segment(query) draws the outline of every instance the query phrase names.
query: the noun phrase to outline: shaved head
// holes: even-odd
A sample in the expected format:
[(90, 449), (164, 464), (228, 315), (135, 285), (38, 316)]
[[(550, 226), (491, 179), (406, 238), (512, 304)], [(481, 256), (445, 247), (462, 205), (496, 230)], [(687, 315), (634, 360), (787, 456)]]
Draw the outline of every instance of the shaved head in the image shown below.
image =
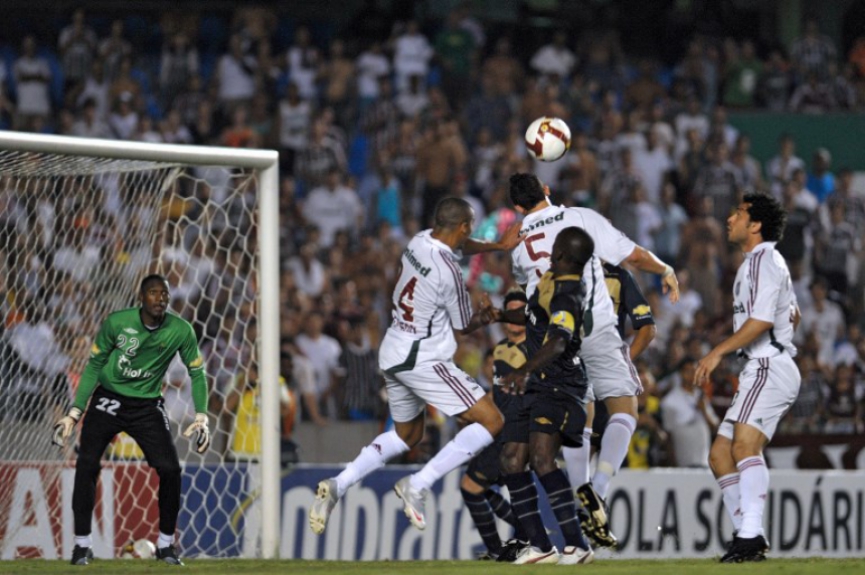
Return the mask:
[(555, 273), (580, 273), (594, 253), (594, 243), (591, 237), (584, 229), (573, 226), (564, 229), (558, 234), (554, 243), (551, 260), (557, 269)]
[(467, 223), (471, 224), (474, 216), (473, 211), (469, 203), (460, 198), (453, 197), (449, 197), (441, 200), (437, 205), (434, 218), (434, 226), (438, 229), (454, 229), (463, 223)]

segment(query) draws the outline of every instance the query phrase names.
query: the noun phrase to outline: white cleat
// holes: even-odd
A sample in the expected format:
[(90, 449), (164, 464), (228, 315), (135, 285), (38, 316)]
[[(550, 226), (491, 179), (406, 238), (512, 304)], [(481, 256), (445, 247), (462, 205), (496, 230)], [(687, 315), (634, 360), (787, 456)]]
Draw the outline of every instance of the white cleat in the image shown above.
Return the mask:
[(337, 485), (335, 479), (327, 479), (319, 482), (314, 502), (309, 513), (309, 522), (311, 530), (318, 535), (322, 534), (325, 530), (328, 519), (338, 500), (337, 489)]
[(574, 546), (566, 546), (559, 558), (558, 565), (567, 565), (588, 564), (593, 562), (594, 558), (594, 552), (590, 549), (584, 549)]
[(425, 492), (416, 490), (410, 485), (410, 476), (406, 476), (395, 484), (394, 489), (398, 497), (403, 500), (405, 514), (413, 525), (420, 530), (424, 530), (426, 525), (424, 512), (425, 508)]
[(560, 561), (560, 556), (555, 546), (545, 553), (535, 546), (527, 546), (519, 552), (516, 559), (512, 564), (518, 565), (523, 564), (556, 564)]

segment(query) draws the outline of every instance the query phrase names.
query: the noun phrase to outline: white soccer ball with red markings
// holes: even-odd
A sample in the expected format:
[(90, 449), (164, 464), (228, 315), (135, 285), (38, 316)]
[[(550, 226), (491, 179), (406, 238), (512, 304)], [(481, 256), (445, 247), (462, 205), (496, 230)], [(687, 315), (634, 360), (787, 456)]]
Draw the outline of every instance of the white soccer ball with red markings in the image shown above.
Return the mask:
[(124, 547), (121, 556), (124, 559), (151, 559), (155, 556), (156, 550), (155, 544), (151, 541), (145, 539), (141, 539), (136, 541), (131, 542)]
[(571, 142), (571, 132), (566, 122), (559, 118), (551, 117), (541, 117), (532, 122), (525, 133), (525, 143), (530, 154), (539, 161), (550, 162), (560, 159), (569, 149)]

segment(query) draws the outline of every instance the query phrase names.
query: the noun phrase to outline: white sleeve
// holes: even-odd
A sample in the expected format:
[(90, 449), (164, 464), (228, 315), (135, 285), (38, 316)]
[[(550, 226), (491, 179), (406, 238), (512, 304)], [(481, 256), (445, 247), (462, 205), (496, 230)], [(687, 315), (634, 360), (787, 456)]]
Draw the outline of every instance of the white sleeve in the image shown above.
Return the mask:
[(461, 330), (468, 326), (472, 314), (471, 301), (463, 280), (462, 272), (456, 262), (450, 260), (448, 255), (441, 254), (440, 261), (438, 265), (441, 281), (444, 304), (452, 323), (454, 329)]
[(520, 255), (524, 249), (521, 245), (512, 251), (511, 257), (512, 259), (512, 273), (514, 277), (514, 281), (519, 285), (523, 286), (528, 284), (528, 276), (526, 271), (520, 264)]
[(752, 292), (750, 296), (751, 309), (749, 318), (774, 324), (777, 305), (784, 277), (780, 269), (774, 261), (772, 253), (768, 250), (755, 255), (759, 260), (754, 263), (755, 268), (751, 280)]
[(595, 246), (595, 254), (605, 261), (614, 265), (618, 265), (624, 260), (631, 255), (636, 247), (636, 243), (615, 227), (605, 218), (593, 210), (585, 209), (580, 211), (586, 230), (593, 239)]

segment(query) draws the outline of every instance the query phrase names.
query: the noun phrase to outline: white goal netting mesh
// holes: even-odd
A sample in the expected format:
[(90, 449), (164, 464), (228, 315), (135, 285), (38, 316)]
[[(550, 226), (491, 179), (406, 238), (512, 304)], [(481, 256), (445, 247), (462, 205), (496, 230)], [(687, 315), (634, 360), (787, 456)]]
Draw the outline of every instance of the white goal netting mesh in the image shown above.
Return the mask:
[[(168, 371), (163, 392), (184, 473), (182, 509), (178, 523), (178, 543), (185, 556), (255, 556), (259, 521), (256, 496), (260, 478), (255, 460), (260, 443), (257, 427), (256, 359), (257, 323), (257, 176), (255, 171), (0, 150), (0, 558), (34, 557), (69, 558), (74, 543), (71, 505), (76, 437), (65, 451), (50, 444), (51, 426), (70, 404), (100, 324), (110, 312), (136, 304), (138, 284), (147, 273), (164, 273), (172, 287), (171, 308), (194, 325), (206, 363), (211, 389), (209, 411), (214, 444), (204, 457), (195, 454), (181, 432), (194, 416), (189, 379), (179, 361)], [(105, 453), (94, 515), (94, 553), (103, 557), (119, 556), (130, 540), (155, 539), (158, 531), (157, 478), (130, 437), (120, 435)]]

